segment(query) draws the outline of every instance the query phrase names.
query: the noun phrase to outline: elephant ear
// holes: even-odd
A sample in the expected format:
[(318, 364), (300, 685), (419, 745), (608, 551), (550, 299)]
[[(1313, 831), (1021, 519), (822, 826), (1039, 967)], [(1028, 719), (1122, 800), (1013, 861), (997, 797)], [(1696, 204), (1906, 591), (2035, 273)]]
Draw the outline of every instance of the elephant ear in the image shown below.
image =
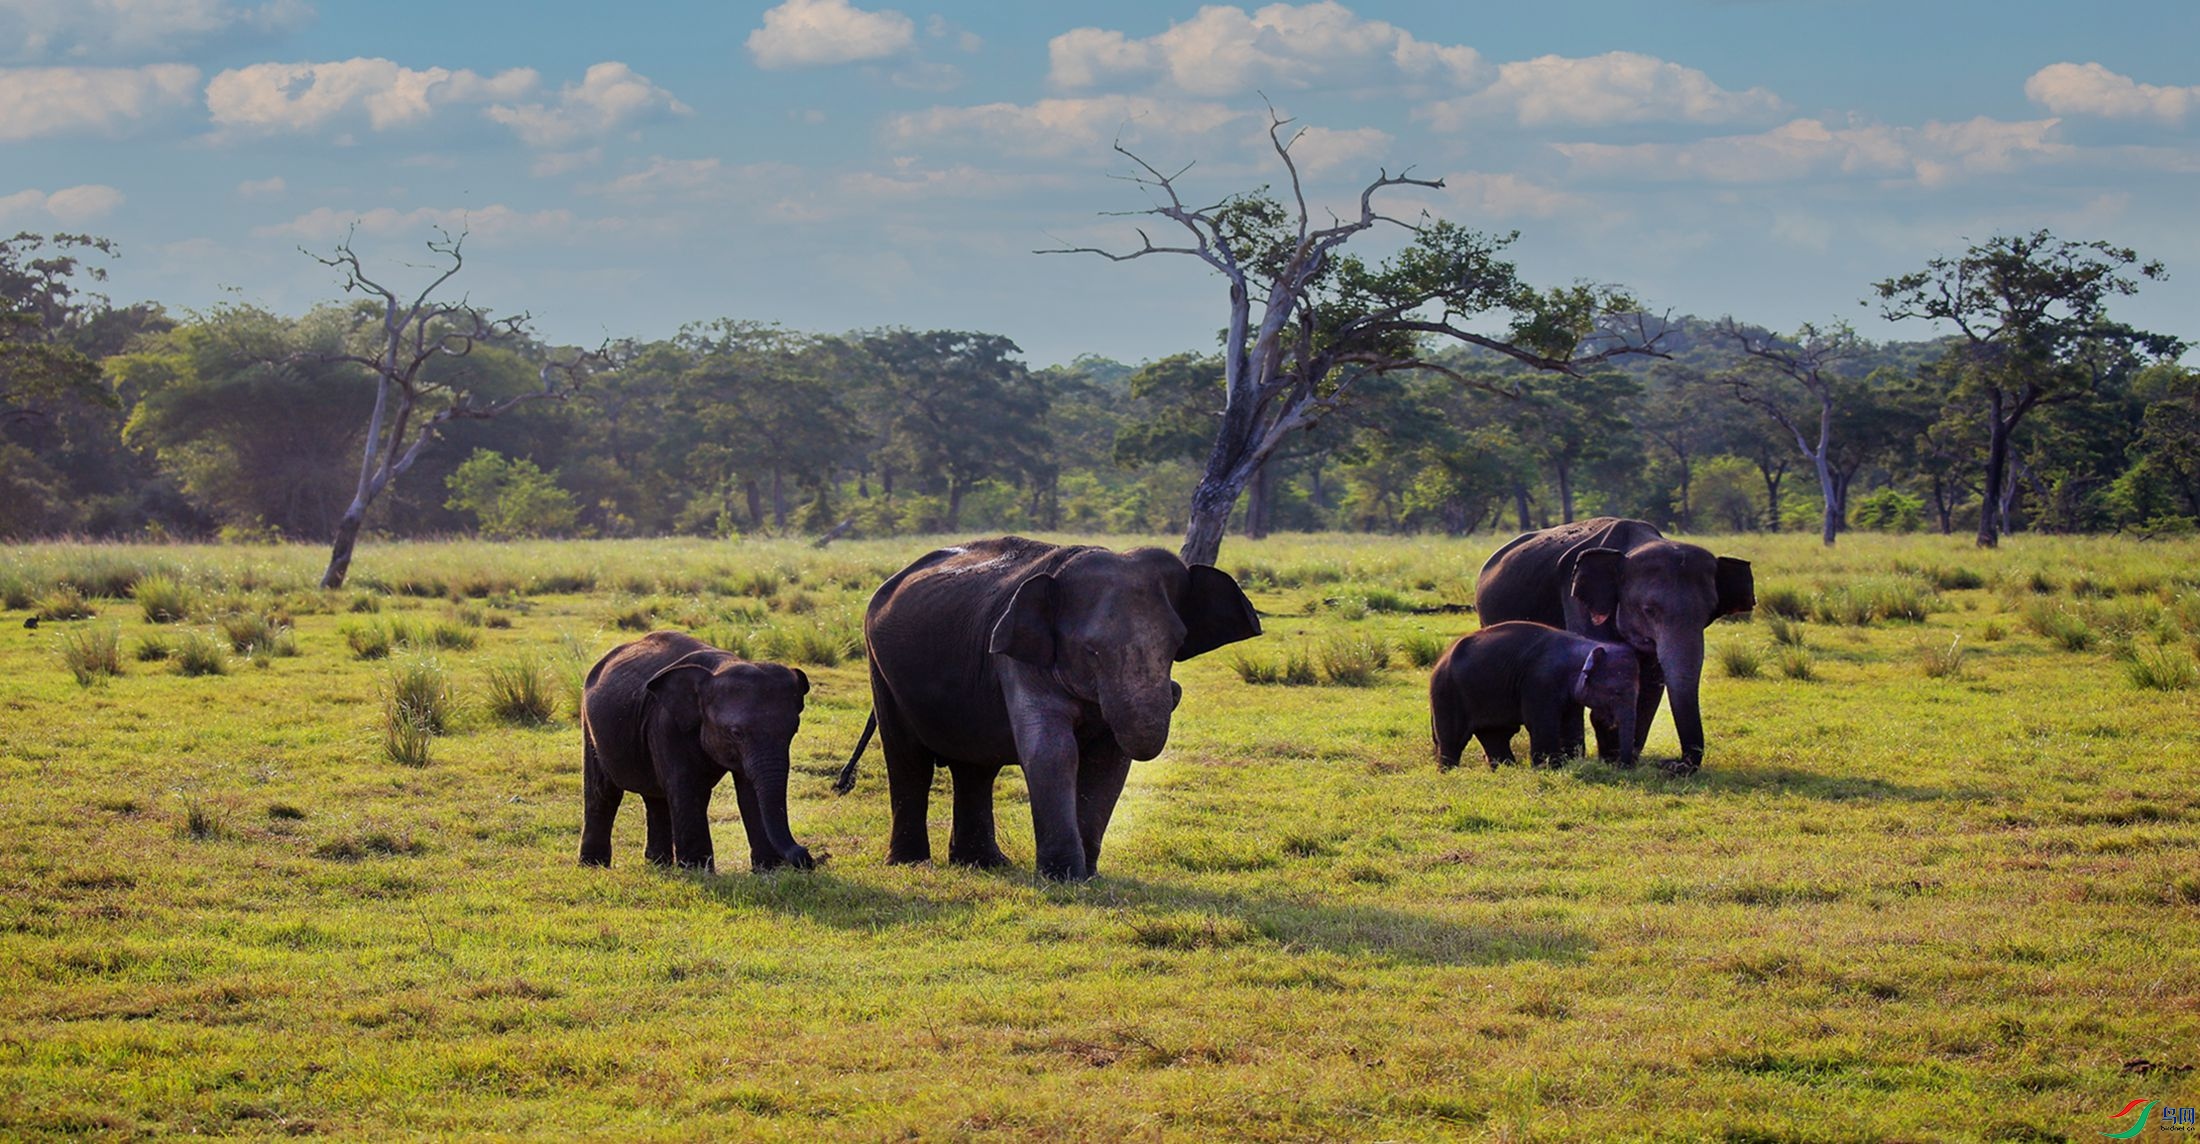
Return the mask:
[(1187, 585), (1177, 608), (1188, 632), (1175, 656), (1176, 661), (1185, 661), (1228, 644), (1256, 637), (1263, 633), (1257, 613), (1233, 577), (1210, 565), (1196, 564), (1189, 567)]
[(1060, 585), (1053, 575), (1041, 573), (1026, 579), (1017, 589), (1006, 611), (996, 624), (990, 636), (989, 651), (1040, 667), (1053, 666), (1056, 651), (1054, 631)]
[(798, 687), (798, 693), (805, 695), (809, 693), (811, 686), (808, 676), (798, 667), (791, 670)]
[(659, 670), (645, 683), (645, 691), (664, 704), (679, 717), (682, 723), (690, 722), (697, 716), (697, 705), (694, 699), (696, 687), (713, 674), (713, 665), (704, 659), (711, 653), (695, 652)]
[(1593, 680), (1604, 667), (1607, 657), (1606, 648), (1601, 644), (1594, 645), (1584, 659), (1575, 681), (1573, 692), (1577, 699), (1586, 694)]
[(1722, 556), (1716, 559), (1716, 581), (1717, 599), (1713, 618), (1753, 611), (1755, 603), (1753, 574), (1750, 562), (1736, 558)]
[(1625, 554), (1617, 549), (1599, 547), (1585, 550), (1579, 555), (1570, 587), (1571, 596), (1583, 603), (1594, 623), (1601, 624), (1609, 620), (1617, 608), (1623, 575)]

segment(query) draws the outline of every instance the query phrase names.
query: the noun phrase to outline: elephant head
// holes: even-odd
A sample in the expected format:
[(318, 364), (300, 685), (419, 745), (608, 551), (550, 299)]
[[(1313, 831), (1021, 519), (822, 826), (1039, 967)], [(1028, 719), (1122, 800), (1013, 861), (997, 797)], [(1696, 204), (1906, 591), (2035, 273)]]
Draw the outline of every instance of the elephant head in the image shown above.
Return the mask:
[(1656, 662), (1663, 686), (1668, 690), (1685, 766), (1700, 765), (1704, 741), (1699, 696), (1705, 628), (1718, 617), (1749, 611), (1754, 607), (1753, 575), (1748, 561), (1716, 556), (1699, 546), (1660, 540), (1622, 551), (1614, 548), (1594, 548), (1581, 552), (1571, 582), (1571, 596), (1588, 615), (1593, 631), (1611, 623), (1620, 640)]
[(1637, 658), (1629, 649), (1598, 643), (1591, 648), (1573, 677), (1569, 690), (1573, 702), (1589, 710), (1598, 720), (1611, 726), (1620, 745), (1621, 755), (1616, 761), (1622, 766), (1633, 766), (1639, 757), (1636, 746), (1640, 673)]
[(1091, 549), (1050, 572), (1025, 578), (992, 631), (989, 650), (1051, 671), (1064, 691), (1098, 708), (1120, 747), (1134, 760), (1154, 759), (1164, 749), (1181, 688), (1170, 679), (1172, 664), (1260, 634), (1260, 623), (1248, 599), (1230, 576), (1209, 565), (1187, 565), (1166, 550), (1147, 548), (1120, 554)]
[(735, 777), (743, 816), (754, 818), (772, 853), (759, 866), (789, 865), (806, 870), (814, 865), (810, 852), (791, 837), (786, 798), (790, 766), (790, 748), (811, 683), (804, 672), (775, 664), (747, 662), (723, 651), (696, 652), (654, 674), (646, 686), (653, 702), (663, 706), (683, 728), (694, 727), (702, 750), (712, 762)]

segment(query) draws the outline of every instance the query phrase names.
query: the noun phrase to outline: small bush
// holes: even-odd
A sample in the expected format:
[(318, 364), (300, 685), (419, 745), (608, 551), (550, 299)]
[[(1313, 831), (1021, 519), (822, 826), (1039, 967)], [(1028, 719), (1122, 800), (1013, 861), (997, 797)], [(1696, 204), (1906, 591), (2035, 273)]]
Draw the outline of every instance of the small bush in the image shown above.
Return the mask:
[(183, 634), (175, 646), (173, 660), (180, 674), (193, 677), (227, 674), (229, 667), (227, 651), (221, 642), (200, 631), (190, 631)]
[(345, 624), (341, 630), (347, 644), (355, 658), (362, 660), (379, 660), (389, 657), (393, 643), (392, 630), (377, 621), (363, 624)]
[(189, 589), (173, 577), (156, 573), (139, 579), (134, 586), (134, 596), (147, 623), (172, 623), (187, 620), (194, 606), (193, 596)]
[(220, 618), (219, 625), (234, 652), (257, 659), (278, 655), (295, 655), (297, 651), (292, 629), (275, 614), (248, 611), (228, 613)]
[(1439, 637), (1425, 633), (1415, 632), (1400, 639), (1399, 649), (1413, 666), (1420, 668), (1430, 668), (1440, 659), (1446, 646), (1445, 641)]
[(1782, 649), (1776, 658), (1776, 663), (1781, 673), (1787, 678), (1800, 681), (1810, 681), (1817, 678), (1814, 661), (1807, 648), (1799, 645)]
[(111, 624), (85, 627), (65, 632), (58, 639), (59, 652), (63, 661), (80, 687), (89, 687), (122, 673), (122, 663), (119, 648), (119, 626)]
[(1338, 635), (1324, 641), (1316, 652), (1323, 676), (1331, 685), (1360, 687), (1375, 684), (1380, 672), (1388, 666), (1389, 654), (1387, 644), (1379, 637), (1369, 637)]
[(1920, 647), (1920, 663), (1923, 673), (1929, 678), (1962, 679), (1968, 676), (1965, 650), (1960, 647), (1960, 636), (1956, 636), (1946, 647), (1929, 643)]
[(402, 721), (420, 728), (429, 734), (443, 734), (449, 729), (455, 713), (456, 699), (447, 672), (441, 662), (429, 656), (413, 655), (398, 661), (382, 685), (385, 713), (391, 723)]
[(41, 621), (62, 621), (93, 618), (96, 614), (85, 597), (73, 584), (61, 584), (38, 598), (32, 608)]
[(1808, 615), (1810, 604), (1808, 597), (1799, 589), (1786, 585), (1774, 585), (1762, 589), (1757, 595), (1755, 610), (1773, 617), (1790, 620), (1802, 620)]
[(2192, 688), (2200, 679), (2200, 668), (2191, 657), (2178, 648), (2158, 646), (2150, 649), (2137, 649), (2125, 666), (2127, 675), (2136, 687), (2147, 690), (2180, 691)]
[(174, 654), (175, 648), (166, 634), (156, 632), (143, 635), (136, 640), (134, 651), (135, 658), (140, 662), (159, 662), (169, 660)]
[(1336, 599), (1333, 604), (1333, 609), (1340, 618), (1349, 621), (1357, 621), (1364, 620), (1370, 612), (1368, 601), (1364, 596), (1349, 596)]
[(1755, 678), (1760, 674), (1764, 656), (1756, 647), (1740, 642), (1734, 642), (1721, 645), (1718, 652), (1719, 660), (1726, 674), (1734, 678)]
[(1281, 683), (1281, 671), (1278, 663), (1265, 657), (1257, 657), (1242, 651), (1233, 653), (1230, 663), (1232, 669), (1244, 683), (1255, 685), (1268, 685)]
[(486, 683), (488, 712), (498, 721), (512, 725), (538, 726), (549, 722), (555, 715), (555, 694), (559, 686), (545, 661), (530, 655), (490, 665), (487, 671)]
[(1777, 645), (1792, 647), (1802, 647), (1804, 638), (1801, 622), (1792, 620), (1776, 612), (1768, 616), (1767, 621), (1768, 631)]

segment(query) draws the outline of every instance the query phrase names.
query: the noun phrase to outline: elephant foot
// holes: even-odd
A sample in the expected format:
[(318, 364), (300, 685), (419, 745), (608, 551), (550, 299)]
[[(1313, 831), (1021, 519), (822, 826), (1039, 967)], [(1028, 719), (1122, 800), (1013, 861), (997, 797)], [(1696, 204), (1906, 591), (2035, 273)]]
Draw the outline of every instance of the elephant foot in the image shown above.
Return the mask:
[(1073, 858), (1050, 860), (1042, 857), (1037, 864), (1037, 873), (1042, 880), (1061, 882), (1081, 882), (1089, 880), (1094, 875), (1090, 865), (1084, 861), (1083, 855), (1079, 854)]
[(888, 865), (916, 865), (928, 863), (931, 857), (929, 850), (915, 851), (890, 849), (886, 860)]
[(951, 848), (949, 860), (952, 865), (981, 869), (992, 869), (1010, 865), (1010, 860), (996, 846), (985, 849), (969, 848)]
[(607, 868), (611, 866), (611, 858), (608, 852), (600, 853), (582, 852), (579, 857), (579, 865), (583, 867), (596, 867)]
[(1676, 776), (1685, 776), (1694, 774), (1700, 769), (1701, 763), (1697, 760), (1684, 759), (1662, 763), (1662, 768), (1666, 773)]

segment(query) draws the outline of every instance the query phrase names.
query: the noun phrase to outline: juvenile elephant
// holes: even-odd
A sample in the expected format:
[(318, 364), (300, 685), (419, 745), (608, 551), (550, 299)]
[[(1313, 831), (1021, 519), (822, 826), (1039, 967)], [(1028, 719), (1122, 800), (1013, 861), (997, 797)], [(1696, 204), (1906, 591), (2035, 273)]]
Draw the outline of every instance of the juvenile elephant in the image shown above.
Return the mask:
[(1432, 736), (1440, 769), (1456, 768), (1469, 737), (1480, 740), (1491, 768), (1514, 761), (1509, 741), (1524, 724), (1528, 728), (1532, 762), (1555, 765), (1570, 753), (1566, 725), (1578, 726), (1584, 709), (1621, 744), (1618, 765), (1633, 766), (1639, 675), (1636, 657), (1628, 647), (1587, 638), (1539, 623), (1512, 620), (1488, 626), (1455, 642), (1434, 665), (1430, 686)]
[[(926, 806), (936, 765), (950, 768), (955, 786), (949, 857), (955, 863), (992, 867), (1007, 862), (996, 844), (992, 791), (1001, 767), (1020, 764), (1027, 784), (1040, 875), (1054, 879), (1081, 880), (1094, 874), (1108, 822), (1133, 760), (1149, 760), (1162, 752), (1181, 690), (1170, 678), (1172, 664), (1261, 633), (1252, 605), (1228, 574), (1149, 547), (1125, 553), (1006, 536), (933, 551), (887, 580), (870, 600), (864, 624), (873, 692), (873, 720), (885, 754), (892, 811), (889, 862), (910, 863), (930, 859)], [(867, 728), (836, 789), (849, 790), (872, 727)]]
[(640, 794), (647, 808), (646, 858), (653, 863), (714, 870), (714, 854), (707, 813), (710, 794), (721, 777), (731, 773), (755, 871), (783, 866), (813, 867), (811, 855), (789, 833), (786, 794), (792, 741), (810, 684), (804, 672), (775, 664), (749, 662), (681, 632), (659, 631), (613, 649), (586, 676), (582, 714), (585, 810), (579, 858), (582, 865), (610, 865), (612, 823), (626, 791)]
[[(1477, 584), (1477, 610), (1484, 625), (1513, 620), (1531, 620), (1602, 640), (1627, 644), (1638, 653), (1641, 677), (1633, 750), (1639, 754), (1665, 690), (1671, 690), (1674, 721), (1682, 752), (1680, 769), (1691, 771), (1700, 766), (1705, 746), (1699, 699), (1705, 628), (1718, 617), (1754, 608), (1753, 576), (1748, 561), (1715, 555), (1699, 546), (1666, 540), (1656, 528), (1644, 521), (1602, 517), (1524, 534), (1497, 550), (1484, 565)], [(1601, 757), (1617, 759), (1622, 745), (1602, 726), (1596, 728)], [(1579, 719), (1566, 728), (1573, 748), (1582, 743)]]

